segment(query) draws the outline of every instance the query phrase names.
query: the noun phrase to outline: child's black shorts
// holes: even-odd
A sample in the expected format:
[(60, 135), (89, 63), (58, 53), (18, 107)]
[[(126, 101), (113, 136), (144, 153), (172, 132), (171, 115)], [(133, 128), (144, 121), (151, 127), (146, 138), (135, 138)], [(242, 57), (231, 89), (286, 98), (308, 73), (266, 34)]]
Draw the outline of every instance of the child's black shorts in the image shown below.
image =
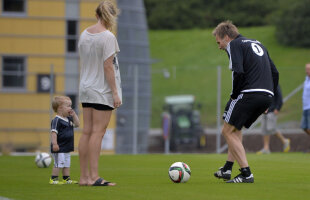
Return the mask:
[(239, 95), (237, 99), (232, 100), (232, 99), (229, 100), (225, 108), (225, 110), (223, 116), (224, 121), (231, 125), (235, 126), (238, 130), (241, 130), (243, 126), (247, 128), (249, 128), (256, 120), (259, 116), (267, 110), (271, 104), (273, 96), (269, 94), (264, 92), (253, 92), (251, 93), (243, 93)]

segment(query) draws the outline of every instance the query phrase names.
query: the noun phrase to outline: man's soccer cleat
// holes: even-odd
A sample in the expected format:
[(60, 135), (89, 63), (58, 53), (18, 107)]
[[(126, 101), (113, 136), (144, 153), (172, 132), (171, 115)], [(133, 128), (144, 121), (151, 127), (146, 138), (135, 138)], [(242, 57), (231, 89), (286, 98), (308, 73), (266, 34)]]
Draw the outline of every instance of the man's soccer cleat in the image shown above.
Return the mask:
[(78, 184), (78, 181), (72, 180), (68, 178), (68, 179), (62, 181), (63, 184)]
[(222, 166), (218, 171), (214, 173), (214, 176), (220, 179), (222, 178), (224, 180), (230, 180), (231, 178), (231, 170), (224, 171)]
[(263, 149), (259, 151), (256, 153), (257, 155), (266, 154), (270, 154), (270, 150), (267, 150), (263, 148)]
[(61, 185), (64, 183), (62, 182), (61, 182), (57, 179), (50, 179), (49, 182), (49, 184), (54, 185)]
[(288, 152), (290, 151), (290, 139), (286, 139), (283, 146), (283, 152), (287, 153)]
[(251, 176), (245, 177), (241, 174), (239, 174), (239, 175), (232, 179), (233, 180), (226, 181), (226, 183), (254, 183), (254, 178), (253, 174), (249, 175)]

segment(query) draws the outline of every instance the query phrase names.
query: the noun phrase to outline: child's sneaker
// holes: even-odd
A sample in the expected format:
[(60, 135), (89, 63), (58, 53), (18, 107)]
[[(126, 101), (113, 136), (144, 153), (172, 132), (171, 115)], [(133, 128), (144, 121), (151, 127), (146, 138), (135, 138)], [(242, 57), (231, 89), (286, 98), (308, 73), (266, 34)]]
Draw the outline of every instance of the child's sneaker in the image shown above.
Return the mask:
[(59, 185), (64, 184), (57, 179), (51, 179), (50, 177), (49, 184), (56, 185), (54, 184), (58, 185), (57, 184)]
[(66, 178), (68, 179), (62, 181), (62, 184), (78, 184), (78, 181), (72, 180), (70, 178)]

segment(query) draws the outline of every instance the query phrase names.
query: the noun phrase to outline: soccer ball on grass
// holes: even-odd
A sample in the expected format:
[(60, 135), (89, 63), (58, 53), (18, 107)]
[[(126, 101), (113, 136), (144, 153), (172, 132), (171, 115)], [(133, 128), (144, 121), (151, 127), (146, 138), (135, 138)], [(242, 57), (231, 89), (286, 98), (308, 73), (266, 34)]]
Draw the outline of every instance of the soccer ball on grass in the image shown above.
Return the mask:
[(189, 166), (185, 163), (181, 162), (174, 162), (170, 167), (168, 173), (171, 180), (175, 183), (184, 183), (188, 181), (191, 175), (191, 171)]
[(44, 153), (40, 153), (36, 155), (35, 160), (36, 165), (40, 168), (45, 168), (49, 167), (49, 164), (50, 166), (52, 160), (51, 156), (47, 153), (43, 152)]

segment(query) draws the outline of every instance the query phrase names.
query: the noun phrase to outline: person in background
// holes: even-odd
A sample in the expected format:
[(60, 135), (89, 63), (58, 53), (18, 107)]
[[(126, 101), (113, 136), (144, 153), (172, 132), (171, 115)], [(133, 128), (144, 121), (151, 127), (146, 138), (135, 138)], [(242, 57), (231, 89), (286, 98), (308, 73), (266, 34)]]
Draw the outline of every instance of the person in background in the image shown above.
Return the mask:
[[(75, 184), (78, 182), (70, 179), (70, 173), (71, 157), (70, 152), (74, 151), (74, 127), (79, 127), (80, 124), (79, 119), (75, 112), (71, 107), (72, 106), (72, 102), (70, 98), (66, 96), (54, 96), (52, 103), (52, 108), (56, 114), (55, 118), (51, 121), (51, 153), (54, 160), (54, 165), (52, 170), (52, 174), (49, 183), (52, 184)], [(59, 181), (58, 175), (62, 169), (63, 181)]]
[(302, 103), (303, 101), (303, 112), (301, 124), (301, 128), (309, 135), (310, 135), (310, 63), (307, 63), (305, 66), (306, 77), (305, 80), (303, 90)]
[(264, 146), (261, 150), (257, 152), (258, 155), (263, 154), (269, 154), (270, 152), (270, 135), (275, 134), (283, 144), (283, 152), (288, 152), (290, 149), (290, 139), (285, 138), (281, 132), (277, 129), (277, 116), (283, 104), (281, 89), (279, 85), (278, 86), (276, 90), (275, 89), (273, 100), (271, 105), (268, 110), (268, 113), (262, 115), (262, 124), (263, 142)]
[(83, 110), (83, 119), (84, 125), (82, 134), (79, 143), (80, 175), (79, 185), (104, 186), (115, 186), (117, 183), (112, 183), (99, 176), (98, 167), (102, 141), (111, 118), (112, 111), (122, 105), (122, 96), (120, 72), (117, 58), (117, 54), (120, 50), (115, 35), (110, 31), (115, 23), (119, 12), (116, 6), (111, 1), (105, 0), (97, 6), (96, 13), (97, 23), (87, 28), (81, 33), (78, 47), (79, 51), (81, 67), (80, 73), (79, 99), (82, 104)]

